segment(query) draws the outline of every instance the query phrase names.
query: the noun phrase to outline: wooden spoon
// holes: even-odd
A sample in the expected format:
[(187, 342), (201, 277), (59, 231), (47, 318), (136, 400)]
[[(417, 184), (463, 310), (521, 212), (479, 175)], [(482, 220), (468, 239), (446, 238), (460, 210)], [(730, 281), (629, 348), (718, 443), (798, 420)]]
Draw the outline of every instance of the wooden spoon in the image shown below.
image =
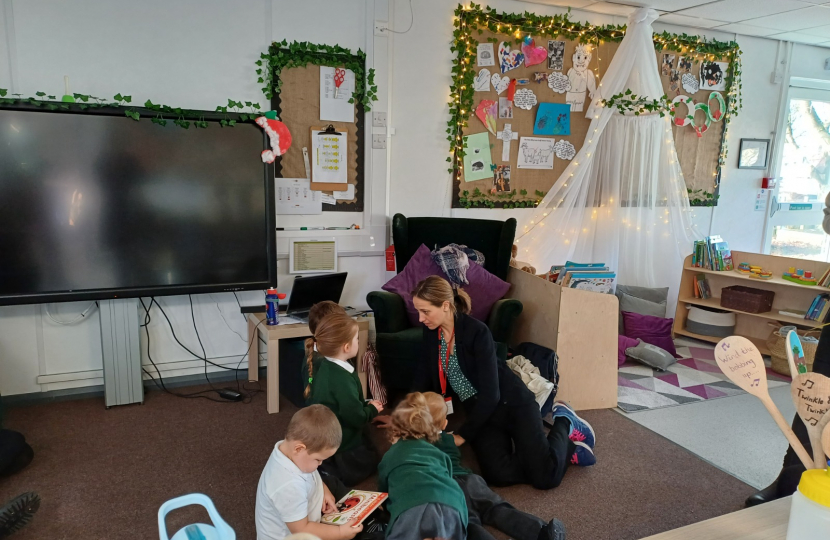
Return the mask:
[(796, 364), (796, 358), (798, 358), (799, 363), (803, 363), (803, 349), (798, 334), (792, 330), (788, 332), (788, 333), (785, 339), (785, 346), (790, 373), (792, 379), (795, 379), (798, 374), (798, 370)]
[(830, 378), (817, 373), (804, 373), (795, 375), (791, 387), (792, 397), (798, 413), (806, 427), (813, 450), (815, 467), (824, 468), (826, 464), (822, 449), (822, 433), (824, 429), (830, 422), (830, 383)]
[(725, 375), (735, 384), (760, 400), (772, 417), (806, 468), (810, 469), (814, 467), (814, 461), (800, 442), (769, 396), (765, 365), (761, 354), (750, 340), (740, 336), (731, 336), (721, 340), (715, 348), (715, 355), (718, 365)]
[(826, 458), (830, 458), (830, 423), (823, 430), (822, 440), (822, 444), (823, 448)]

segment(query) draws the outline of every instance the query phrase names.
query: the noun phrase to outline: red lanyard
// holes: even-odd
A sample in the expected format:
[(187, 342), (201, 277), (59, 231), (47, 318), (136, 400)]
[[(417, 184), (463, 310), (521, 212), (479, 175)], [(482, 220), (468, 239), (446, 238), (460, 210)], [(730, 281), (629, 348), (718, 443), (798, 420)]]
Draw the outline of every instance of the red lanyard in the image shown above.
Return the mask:
[(442, 330), (443, 329), (439, 328), (439, 377), (442, 395), (446, 395), (447, 389), (447, 376), (445, 370), (448, 371), (449, 367), (450, 347), (450, 343), (453, 341), (455, 329), (454, 328), (450, 339), (447, 343), (446, 358), (446, 369), (445, 366), (445, 362), (441, 359), (440, 341), (443, 337)]

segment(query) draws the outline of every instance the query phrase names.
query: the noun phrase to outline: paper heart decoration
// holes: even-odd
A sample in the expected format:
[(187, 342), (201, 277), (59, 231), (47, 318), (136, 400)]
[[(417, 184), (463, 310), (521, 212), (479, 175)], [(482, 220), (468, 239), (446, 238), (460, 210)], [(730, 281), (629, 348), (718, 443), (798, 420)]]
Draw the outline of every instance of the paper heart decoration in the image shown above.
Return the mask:
[(475, 113), (489, 131), (495, 135), (497, 127), (496, 125), (498, 114), (498, 105), (495, 101), (489, 100), (482, 100), (477, 107)]
[(524, 41), (521, 48), (524, 57), (524, 64), (528, 67), (542, 63), (547, 59), (547, 50), (543, 47), (536, 47), (533, 39), (529, 36), (524, 38)]
[(487, 69), (481, 69), (474, 79), (474, 91), (489, 91), (489, 88), (491, 80), (491, 72)]
[(492, 75), (490, 80), (494, 88), (499, 95), (507, 89), (511, 81), (509, 77), (503, 77), (497, 73)]
[(505, 42), (501, 42), (498, 51), (498, 55), (501, 73), (505, 73), (513, 69), (520, 67), (524, 60), (524, 56), (522, 52), (518, 50), (511, 51), (509, 46)]

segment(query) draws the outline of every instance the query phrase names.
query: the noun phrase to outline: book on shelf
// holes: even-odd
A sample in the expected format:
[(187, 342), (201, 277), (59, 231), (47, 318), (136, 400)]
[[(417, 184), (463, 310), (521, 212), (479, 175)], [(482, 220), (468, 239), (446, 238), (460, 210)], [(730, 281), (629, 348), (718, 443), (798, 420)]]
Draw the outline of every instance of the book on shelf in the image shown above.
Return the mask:
[(721, 271), (734, 270), (734, 265), (731, 252), (726, 241), (719, 235), (707, 236), (704, 240), (694, 242), (693, 249), (692, 266), (712, 270)]
[(828, 316), (830, 312), (830, 294), (826, 293), (821, 293), (814, 298), (810, 306), (803, 317), (807, 320), (817, 321), (822, 323), (827, 322)]
[(352, 490), (336, 503), (338, 511), (334, 513), (323, 515), (320, 521), (323, 523), (339, 525), (355, 520), (354, 525), (361, 523), (377, 508), (389, 497), (387, 493), (364, 491), (356, 490)]
[(579, 272), (573, 274), (567, 286), (571, 288), (609, 294), (614, 292), (614, 288), (616, 276), (615, 272)]
[(703, 299), (707, 299), (711, 298), (711, 289), (705, 274), (697, 274), (694, 279), (697, 297)]

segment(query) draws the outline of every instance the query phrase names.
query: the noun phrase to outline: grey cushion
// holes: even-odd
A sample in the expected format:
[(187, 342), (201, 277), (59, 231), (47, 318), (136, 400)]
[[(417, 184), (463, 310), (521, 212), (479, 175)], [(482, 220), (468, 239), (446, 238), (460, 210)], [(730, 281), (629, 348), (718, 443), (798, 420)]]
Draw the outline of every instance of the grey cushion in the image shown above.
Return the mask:
[(639, 344), (635, 347), (626, 348), (625, 352), (626, 356), (634, 359), (648, 366), (664, 371), (678, 360), (668, 352), (661, 348), (644, 342), (638, 339)]
[[(635, 286), (617, 285), (615, 293), (619, 300), (620, 312), (626, 311), (651, 316), (666, 317), (666, 308), (668, 292), (669, 288), (652, 288)], [(620, 313), (619, 322), (619, 333), (623, 335), (625, 331), (621, 313)]]

